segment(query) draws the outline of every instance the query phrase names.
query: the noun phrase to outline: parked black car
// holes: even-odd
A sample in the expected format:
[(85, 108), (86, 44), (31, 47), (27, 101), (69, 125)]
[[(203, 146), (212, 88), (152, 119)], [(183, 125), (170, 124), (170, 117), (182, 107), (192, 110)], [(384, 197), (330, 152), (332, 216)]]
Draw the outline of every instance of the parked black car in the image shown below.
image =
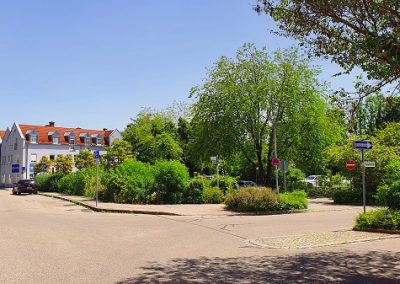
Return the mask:
[(20, 194), (22, 193), (37, 194), (37, 186), (34, 180), (28, 179), (30, 180), (21, 180), (17, 182), (14, 186), (12, 190), (12, 194)]
[(237, 187), (254, 187), (258, 185), (256, 183), (252, 181), (238, 180), (236, 183)]

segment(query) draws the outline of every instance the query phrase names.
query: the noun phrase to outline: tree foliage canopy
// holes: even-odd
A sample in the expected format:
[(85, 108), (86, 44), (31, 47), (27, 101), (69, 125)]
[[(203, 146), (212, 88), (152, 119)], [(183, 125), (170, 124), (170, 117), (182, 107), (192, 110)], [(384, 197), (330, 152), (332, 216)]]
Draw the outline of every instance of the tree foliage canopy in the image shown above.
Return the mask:
[(369, 80), (376, 80), (377, 84), (373, 87), (364, 85), (363, 91), (368, 93), (386, 84), (395, 82), (399, 88), (400, 70), (400, 2), (396, 0), (355, 0), (351, 1), (343, 0), (258, 0), (255, 9), (258, 13), (265, 13), (275, 20), (280, 30), (279, 34), (297, 39), (309, 48), (313, 55), (325, 57), (340, 65), (346, 72), (350, 72), (356, 65), (366, 72)]
[[(323, 98), (324, 89), (315, 78), (319, 71), (309, 66), (308, 61), (295, 50), (277, 51), (271, 57), (264, 49), (258, 50), (251, 44), (246, 44), (237, 51), (236, 58), (232, 59), (222, 57), (209, 72), (208, 77), (202, 85), (193, 88), (191, 94), (198, 100), (194, 105), (193, 132), (195, 136), (191, 146), (193, 155), (200, 159), (206, 160), (218, 154), (229, 158), (238, 152), (258, 169), (260, 178), (265, 176), (265, 155), (269, 161), (272, 156), (273, 134), (273, 128), (277, 127), (279, 134), (279, 148), (278, 152), (281, 158), (287, 157), (309, 165), (315, 164), (326, 146), (328, 125), (325, 120), (326, 105)], [(271, 173), (271, 167), (268, 161), (267, 166), (267, 173)]]

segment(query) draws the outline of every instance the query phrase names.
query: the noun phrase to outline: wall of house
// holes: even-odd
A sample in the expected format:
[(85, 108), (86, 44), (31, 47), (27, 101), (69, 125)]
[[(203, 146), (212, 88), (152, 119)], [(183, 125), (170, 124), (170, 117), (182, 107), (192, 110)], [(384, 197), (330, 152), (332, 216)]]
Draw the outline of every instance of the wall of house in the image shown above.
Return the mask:
[[(16, 182), (22, 178), (22, 173), (23, 161), (25, 157), (23, 150), (25, 142), (17, 126), (14, 124), (10, 131), (7, 131), (5, 136), (1, 145), (1, 157), (0, 164), (1, 162), (0, 175), (0, 184), (12, 184)], [(12, 164), (19, 165), (19, 173), (12, 173)]]

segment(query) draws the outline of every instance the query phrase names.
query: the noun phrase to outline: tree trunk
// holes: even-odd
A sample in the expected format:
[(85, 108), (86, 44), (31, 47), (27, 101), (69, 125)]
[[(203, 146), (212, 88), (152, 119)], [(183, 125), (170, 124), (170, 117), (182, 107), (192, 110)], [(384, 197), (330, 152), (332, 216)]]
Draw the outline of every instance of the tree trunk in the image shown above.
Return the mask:
[(268, 147), (267, 162), (266, 170), (265, 183), (266, 186), (271, 186), (272, 188), (272, 167), (273, 167), (270, 161), (271, 161), (273, 149), (273, 131), (271, 131), (269, 139)]

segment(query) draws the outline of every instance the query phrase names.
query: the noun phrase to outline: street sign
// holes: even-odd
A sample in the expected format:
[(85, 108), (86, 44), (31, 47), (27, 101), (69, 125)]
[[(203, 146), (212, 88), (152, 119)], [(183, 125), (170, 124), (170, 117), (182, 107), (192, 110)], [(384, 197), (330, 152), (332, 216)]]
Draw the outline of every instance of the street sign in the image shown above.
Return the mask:
[(280, 160), (277, 158), (275, 157), (271, 160), (271, 164), (274, 166), (278, 166), (280, 164)]
[(93, 151), (94, 159), (100, 159), (100, 152), (96, 150), (97, 151)]
[(360, 141), (354, 141), (353, 145), (354, 147), (355, 148), (359, 150), (368, 150), (372, 149), (372, 142), (370, 141), (358, 140)]
[(374, 168), (375, 166), (375, 161), (364, 161), (364, 167), (369, 168)]
[(352, 169), (353, 171), (356, 167), (356, 163), (354, 161), (350, 160), (346, 162), (346, 168), (351, 171)]
[(213, 156), (209, 158), (211, 159), (210, 160), (215, 164), (219, 163), (218, 162), (218, 156)]
[(12, 173), (19, 173), (20, 168), (19, 165), (20, 164), (12, 164)]

